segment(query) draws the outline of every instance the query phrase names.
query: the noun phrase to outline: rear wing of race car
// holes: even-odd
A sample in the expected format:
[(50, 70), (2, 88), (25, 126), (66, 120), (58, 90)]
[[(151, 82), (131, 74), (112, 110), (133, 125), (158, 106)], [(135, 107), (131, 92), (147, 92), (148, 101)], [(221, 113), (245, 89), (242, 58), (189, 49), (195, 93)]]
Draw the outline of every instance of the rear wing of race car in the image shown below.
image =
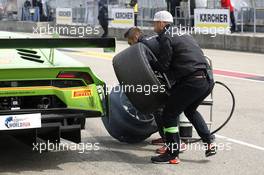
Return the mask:
[(51, 48), (49, 49), (56, 48), (107, 48), (115, 50), (116, 45), (115, 38), (53, 38), (49, 39), (43, 38), (33, 38), (35, 39), (29, 38), (25, 38), (21, 39), (0, 39), (0, 49), (21, 49), (25, 48), (38, 49), (45, 49)]
[(44, 38), (23, 38), (15, 39), (12, 38), (8, 39), (0, 39), (0, 49), (15, 49), (19, 50), (24, 49), (28, 50), (33, 49), (51, 49), (49, 55), (46, 56), (50, 59), (47, 60), (52, 64), (54, 63), (54, 49), (59, 48), (106, 48), (110, 51), (115, 51), (116, 46), (116, 42), (115, 38), (48, 38), (50, 39)]

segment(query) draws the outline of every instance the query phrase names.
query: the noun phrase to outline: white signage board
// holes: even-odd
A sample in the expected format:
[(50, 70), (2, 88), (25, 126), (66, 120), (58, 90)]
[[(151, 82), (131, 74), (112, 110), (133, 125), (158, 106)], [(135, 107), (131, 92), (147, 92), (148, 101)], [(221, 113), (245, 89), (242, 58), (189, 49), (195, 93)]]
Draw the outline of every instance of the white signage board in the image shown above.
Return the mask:
[(57, 8), (56, 11), (56, 23), (58, 24), (71, 25), (73, 23), (72, 16), (72, 9), (70, 8)]
[(194, 22), (195, 30), (198, 31), (212, 33), (221, 33), (221, 34), (230, 32), (230, 13), (228, 9), (195, 9), (194, 12)]
[(114, 8), (112, 9), (111, 10), (111, 17), (110, 26), (116, 28), (129, 28), (134, 26), (134, 10), (129, 8)]

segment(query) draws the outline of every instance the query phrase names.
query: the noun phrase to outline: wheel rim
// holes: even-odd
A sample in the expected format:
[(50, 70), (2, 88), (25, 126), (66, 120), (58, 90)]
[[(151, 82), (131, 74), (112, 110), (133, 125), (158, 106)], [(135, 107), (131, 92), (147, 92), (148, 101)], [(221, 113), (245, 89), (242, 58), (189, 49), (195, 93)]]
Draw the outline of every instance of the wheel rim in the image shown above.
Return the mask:
[(154, 116), (155, 115), (151, 114), (146, 115), (141, 113), (137, 110), (135, 108), (131, 103), (123, 92), (121, 92), (120, 97), (121, 102), (122, 106), (127, 113), (134, 119), (141, 122), (150, 122), (154, 120)]

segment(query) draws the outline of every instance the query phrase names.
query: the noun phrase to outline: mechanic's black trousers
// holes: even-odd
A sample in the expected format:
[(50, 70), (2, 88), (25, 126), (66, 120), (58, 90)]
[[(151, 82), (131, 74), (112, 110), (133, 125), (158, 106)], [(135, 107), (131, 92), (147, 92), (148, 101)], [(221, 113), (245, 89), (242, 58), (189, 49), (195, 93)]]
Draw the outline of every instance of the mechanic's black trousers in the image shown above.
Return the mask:
[(180, 142), (178, 129), (178, 125), (179, 115), (183, 112), (194, 127), (204, 143), (208, 143), (208, 144), (212, 142), (214, 138), (210, 133), (209, 129), (200, 113), (197, 110), (198, 107), (203, 101), (212, 91), (214, 82), (205, 78), (190, 77), (178, 84), (174, 85), (171, 90), (171, 94), (165, 106), (163, 113), (163, 118), (164, 132), (166, 139), (166, 144), (170, 149), (170, 153), (176, 156), (179, 154)]

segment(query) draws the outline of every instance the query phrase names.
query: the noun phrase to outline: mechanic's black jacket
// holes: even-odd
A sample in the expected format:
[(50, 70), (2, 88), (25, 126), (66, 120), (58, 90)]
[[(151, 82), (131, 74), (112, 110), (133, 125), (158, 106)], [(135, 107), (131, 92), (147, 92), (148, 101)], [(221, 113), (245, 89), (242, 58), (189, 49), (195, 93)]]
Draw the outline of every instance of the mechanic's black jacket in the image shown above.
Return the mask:
[(169, 24), (159, 35), (158, 39), (160, 46), (159, 51), (160, 49), (159, 57), (157, 57), (161, 67), (162, 71), (169, 75), (170, 79), (172, 78), (177, 81), (189, 76), (198, 70), (207, 69), (208, 63), (201, 49), (197, 43), (192, 36), (187, 34), (185, 35), (179, 35), (175, 34), (172, 37), (172, 28)]
[(139, 37), (138, 42), (145, 44), (152, 52), (156, 57), (159, 57), (159, 43), (157, 39), (158, 35), (148, 36), (143, 35)]

